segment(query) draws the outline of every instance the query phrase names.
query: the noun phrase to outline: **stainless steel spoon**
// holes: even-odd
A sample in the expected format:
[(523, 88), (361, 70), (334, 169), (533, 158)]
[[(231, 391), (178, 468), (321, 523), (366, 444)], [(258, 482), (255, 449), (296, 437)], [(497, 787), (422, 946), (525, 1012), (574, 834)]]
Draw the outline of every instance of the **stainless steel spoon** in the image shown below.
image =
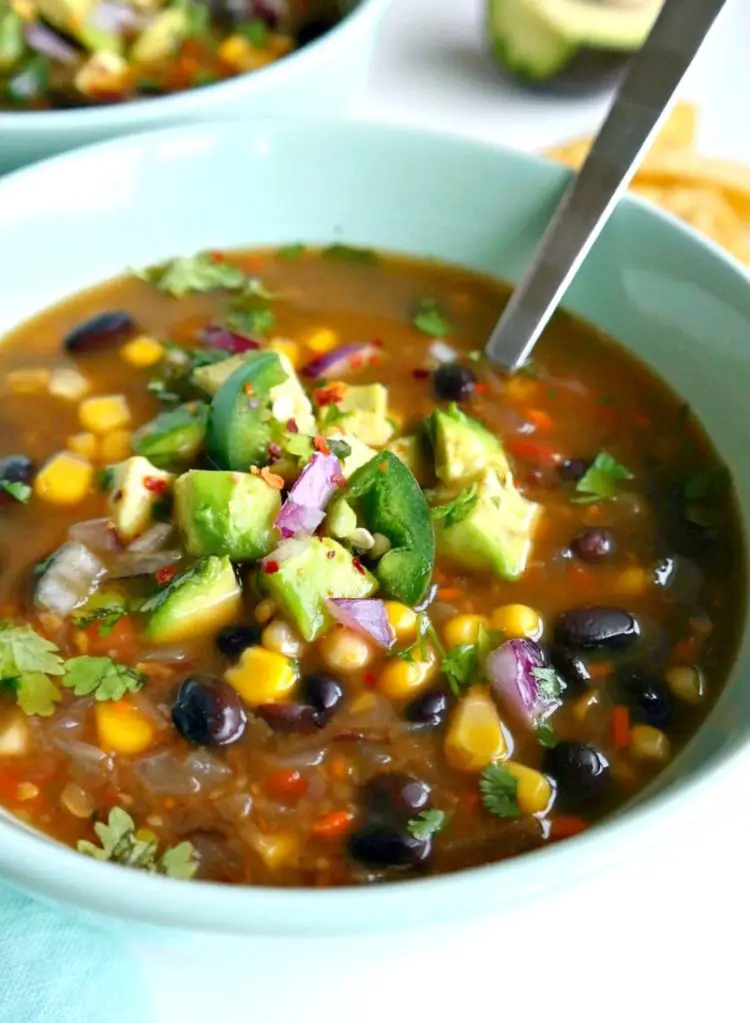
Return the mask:
[(646, 42), (632, 59), (620, 89), (584, 163), (564, 193), (534, 255), (530, 267), (513, 292), (485, 348), (488, 358), (511, 372), (523, 365), (632, 177), (645, 150), (672, 106), (674, 94), (726, 0), (666, 0)]

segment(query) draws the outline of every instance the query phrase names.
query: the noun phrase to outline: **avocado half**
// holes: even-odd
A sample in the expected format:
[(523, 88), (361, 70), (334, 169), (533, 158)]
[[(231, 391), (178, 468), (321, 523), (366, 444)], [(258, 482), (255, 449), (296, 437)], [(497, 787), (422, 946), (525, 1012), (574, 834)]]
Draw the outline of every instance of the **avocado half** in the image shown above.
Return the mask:
[(540, 85), (552, 83), (566, 85), (589, 84), (618, 70), (624, 61), (643, 44), (661, 8), (663, 0), (488, 0), (487, 30), (495, 55), (501, 64), (524, 82)]

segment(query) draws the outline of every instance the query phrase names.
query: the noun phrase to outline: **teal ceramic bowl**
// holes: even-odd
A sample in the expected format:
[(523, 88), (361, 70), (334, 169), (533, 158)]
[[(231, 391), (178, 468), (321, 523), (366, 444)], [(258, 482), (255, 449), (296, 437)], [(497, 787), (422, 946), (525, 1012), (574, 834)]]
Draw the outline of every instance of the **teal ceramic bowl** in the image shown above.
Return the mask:
[(344, 0), (342, 7), (351, 11), (339, 24), (318, 40), (268, 67), (215, 84), (164, 97), (123, 104), (71, 110), (20, 112), (0, 111), (0, 173), (79, 146), (149, 129), (191, 122), (204, 122), (233, 117), (253, 117), (270, 115), (337, 114), (345, 112), (357, 97), (365, 80), (380, 18), (390, 0)]
[[(376, 124), (273, 121), (170, 130), (110, 142), (43, 163), (0, 180), (0, 333), (49, 304), (124, 269), (199, 249), (338, 240), (451, 260), (513, 281), (522, 272), (566, 182), (567, 171), (540, 159), (449, 137)], [(321, 935), (403, 929), (498, 910), (542, 896), (634, 854), (666, 832), (689, 828), (702, 815), (707, 820), (723, 782), (747, 760), (750, 730), (749, 643), (746, 635), (732, 679), (703, 730), (641, 801), (579, 838), (509, 861), (438, 878), (339, 890), (278, 890), (180, 882), (93, 861), (36, 834), (8, 818), (0, 819), (0, 876), (34, 894), (106, 916), (213, 934)], [(622, 201), (567, 296), (566, 305), (643, 357), (693, 405), (734, 474), (744, 521), (750, 524), (750, 345), (750, 284), (741, 267), (679, 223), (633, 198)]]

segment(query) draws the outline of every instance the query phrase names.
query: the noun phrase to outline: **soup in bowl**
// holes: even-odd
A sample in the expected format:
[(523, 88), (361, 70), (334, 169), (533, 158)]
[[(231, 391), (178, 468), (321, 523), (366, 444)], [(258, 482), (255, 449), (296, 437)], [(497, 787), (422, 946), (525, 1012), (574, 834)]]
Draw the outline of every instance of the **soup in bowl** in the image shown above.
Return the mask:
[[(106, 877), (91, 907), (209, 929), (258, 929), (264, 907), (280, 907), (282, 929), (326, 916), (325, 928), (349, 927), (370, 892), (412, 917), (429, 918), (431, 891), (448, 892), (438, 916), (453, 913), (461, 890), (502, 902), (503, 877), (542, 889), (555, 861), (564, 880), (565, 850), (585, 864), (619, 836), (639, 838), (639, 819), (667, 823), (686, 798), (662, 797), (622, 815), (621, 809), (672, 778), (718, 756), (724, 689), (741, 641), (745, 571), (736, 455), (702, 425), (712, 405), (664, 382), (670, 354), (653, 368), (575, 316), (559, 313), (525, 371), (509, 379), (486, 362), (481, 348), (509, 292), (489, 271), (512, 276), (527, 256), (563, 176), (542, 163), (448, 140), (379, 128), (319, 127), (328, 151), (373, 175), (359, 186), (384, 216), (378, 225), (338, 204), (335, 158), (317, 157), (305, 167), (307, 184), (330, 179), (313, 214), (286, 176), (290, 210), (263, 210), (240, 192), (247, 168), (296, 168), (313, 132), (258, 126), (256, 151), (224, 153), (232, 135), (215, 132), (201, 157), (225, 175), (212, 247), (195, 252), (196, 231), (170, 227), (155, 250), (136, 220), (151, 213), (171, 224), (171, 182), (180, 177), (191, 136), (173, 132), (103, 147), (9, 179), (4, 205), (27, 231), (36, 214), (23, 203), (46, 173), (78, 175), (138, 157), (129, 197), (103, 189), (91, 240), (108, 220), (113, 250), (93, 264), (79, 241), (72, 264), (10, 304), (12, 322), (51, 299), (66, 299), (12, 330), (4, 343), (3, 542), (2, 705), (3, 807), (14, 818), (58, 841), (52, 844), (6, 824), (5, 872), (13, 849), (29, 846), (23, 876), (38, 891), (37, 863), (59, 860), (66, 879)], [(640, 310), (617, 218), (659, 232), (659, 273), (715, 267), (723, 287), (735, 270), (677, 226), (636, 204), (624, 205), (601, 245), (575, 286), (585, 295), (587, 273), (633, 286), (620, 312)], [(494, 163), (505, 175), (507, 206), (483, 239), (466, 199), (452, 200), (456, 218), (442, 242), (430, 215), (436, 197), (445, 209), (453, 170), (467, 182)], [(385, 143), (411, 167), (434, 167), (425, 198), (373, 156)], [(689, 364), (688, 324), (647, 311), (637, 319), (639, 336), (680, 339)], [(145, 267), (71, 297), (68, 292), (126, 263)], [(408, 230), (387, 223), (397, 207), (408, 212)], [(70, 210), (52, 211), (59, 236)], [(244, 906), (245, 921), (228, 910), (231, 897)], [(347, 241), (330, 240), (343, 220)]]

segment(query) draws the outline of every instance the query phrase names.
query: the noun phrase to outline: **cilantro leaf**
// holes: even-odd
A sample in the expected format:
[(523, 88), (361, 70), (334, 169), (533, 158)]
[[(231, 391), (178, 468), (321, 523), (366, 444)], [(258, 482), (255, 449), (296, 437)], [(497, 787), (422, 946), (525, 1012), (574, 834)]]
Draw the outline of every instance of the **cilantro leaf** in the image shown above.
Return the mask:
[(239, 290), (245, 287), (247, 280), (246, 274), (238, 267), (207, 252), (203, 252), (191, 257), (179, 257), (161, 264), (136, 272), (136, 276), (176, 298), (180, 298), (192, 293), (204, 293), (220, 289), (229, 290)]
[(32, 487), (25, 483), (18, 481), (2, 480), (0, 483), (0, 489), (11, 496), (17, 501), (21, 503), (27, 503), (31, 497), (32, 491)]
[(573, 498), (573, 503), (591, 503), (616, 497), (619, 483), (633, 478), (632, 472), (626, 467), (616, 461), (609, 453), (602, 451), (596, 457), (594, 461), (582, 478), (577, 482), (576, 491), (579, 496)]
[(328, 446), (332, 454), (341, 460), (343, 460), (350, 456), (352, 452), (351, 446), (345, 441), (341, 439), (332, 438), (327, 441)]
[(305, 462), (309, 461), (313, 451), (313, 444), (311, 438), (303, 434), (294, 434), (288, 433), (282, 444), (284, 451), (291, 456)]
[(436, 507), (431, 511), (434, 519), (442, 520), (444, 526), (448, 528), (464, 520), (471, 512), (479, 500), (478, 488), (476, 483), (463, 489), (455, 499), (448, 504)]
[(108, 605), (86, 612), (79, 612), (73, 615), (73, 621), (77, 629), (85, 629), (95, 624), (99, 625), (97, 631), (100, 636), (110, 636), (114, 627), (119, 620), (128, 615), (128, 610), (123, 604), (118, 605)]
[(434, 299), (422, 299), (419, 304), (412, 318), (412, 325), (421, 332), (434, 337), (444, 337), (454, 329), (452, 323), (441, 314)]
[(17, 704), (26, 715), (37, 715), (43, 717), (48, 717), (54, 713), (56, 703), (60, 701), (62, 695), (57, 685), (49, 679), (47, 675), (41, 672), (26, 672), (16, 679), (8, 680), (16, 692)]
[(305, 245), (301, 243), (293, 243), (277, 250), (276, 254), (277, 258), (289, 261), (295, 260), (299, 258), (305, 253), (306, 249)]
[(196, 872), (198, 866), (193, 845), (189, 841), (184, 841), (168, 849), (162, 855), (157, 866), (158, 872), (177, 879), (188, 880), (192, 878)]
[(463, 689), (471, 685), (478, 678), (480, 670), (479, 644), (464, 644), (451, 648), (442, 660), (442, 670), (454, 695), (458, 697)]
[(517, 801), (518, 780), (506, 768), (499, 764), (491, 763), (484, 769), (480, 778), (479, 785), (483, 806), (493, 815), (503, 818), (517, 818), (522, 815)]
[(536, 728), (537, 740), (540, 746), (547, 749), (553, 748), (558, 742), (557, 736), (553, 727), (547, 724), (543, 724)]
[(230, 329), (246, 335), (264, 336), (272, 330), (276, 323), (276, 316), (273, 310), (248, 303), (248, 297), (243, 294), (230, 304), (229, 313), (227, 323)]
[(407, 829), (412, 836), (419, 840), (426, 840), (441, 830), (445, 826), (446, 818), (445, 812), (437, 809), (429, 809), (419, 813), (416, 817), (408, 821), (407, 825)]
[(536, 667), (532, 669), (532, 675), (536, 681), (539, 694), (544, 701), (550, 703), (559, 701), (566, 686), (566, 684), (553, 667)]
[(5, 623), (0, 628), (0, 679), (16, 678), (27, 672), (39, 672), (49, 675), (62, 675), (64, 671), (62, 658), (57, 647), (52, 643), (39, 635), (28, 625), (14, 627)]
[(98, 822), (93, 826), (101, 845), (85, 840), (78, 841), (77, 850), (100, 861), (108, 861), (131, 867), (182, 879), (190, 879), (198, 869), (194, 849), (190, 842), (182, 842), (159, 855), (157, 841), (137, 837), (133, 819), (121, 807), (114, 807), (110, 812), (107, 823)]
[(378, 261), (378, 255), (373, 249), (356, 247), (341, 243), (334, 243), (323, 250), (322, 255), (326, 258), (342, 262), (364, 265), (375, 265)]
[(82, 696), (93, 694), (95, 699), (99, 701), (120, 699), (128, 692), (137, 692), (143, 685), (146, 677), (143, 673), (120, 664), (107, 657), (94, 657), (83, 655), (66, 661), (66, 674), (62, 680), (64, 687), (73, 689), (75, 695)]

